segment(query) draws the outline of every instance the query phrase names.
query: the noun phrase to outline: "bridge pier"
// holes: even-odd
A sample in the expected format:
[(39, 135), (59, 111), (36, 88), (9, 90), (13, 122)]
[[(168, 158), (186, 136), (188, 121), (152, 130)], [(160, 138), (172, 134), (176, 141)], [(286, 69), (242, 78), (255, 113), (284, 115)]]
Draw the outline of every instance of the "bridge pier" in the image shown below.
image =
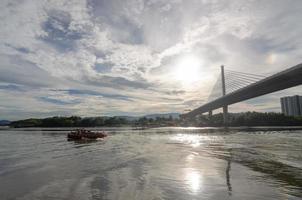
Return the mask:
[(208, 113), (209, 120), (212, 116), (212, 111), (211, 109)]
[(226, 127), (228, 123), (228, 106), (224, 106), (223, 109), (223, 122)]

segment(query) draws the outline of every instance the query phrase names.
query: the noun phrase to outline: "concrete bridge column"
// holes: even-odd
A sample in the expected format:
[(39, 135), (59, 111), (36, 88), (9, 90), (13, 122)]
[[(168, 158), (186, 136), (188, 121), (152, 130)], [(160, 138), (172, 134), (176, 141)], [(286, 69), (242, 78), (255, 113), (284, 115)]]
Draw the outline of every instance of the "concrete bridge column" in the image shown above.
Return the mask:
[(212, 116), (212, 111), (211, 109), (208, 113), (208, 117), (211, 118)]
[[(221, 68), (221, 72), (222, 88), (222, 95), (225, 96), (226, 94), (225, 78), (224, 73), (224, 67), (222, 64)], [(227, 123), (228, 107), (226, 104), (224, 107), (223, 105), (223, 115), (224, 125), (227, 125), (228, 121)]]
[(223, 119), (224, 125), (227, 125), (228, 123), (228, 106), (224, 106), (223, 109)]

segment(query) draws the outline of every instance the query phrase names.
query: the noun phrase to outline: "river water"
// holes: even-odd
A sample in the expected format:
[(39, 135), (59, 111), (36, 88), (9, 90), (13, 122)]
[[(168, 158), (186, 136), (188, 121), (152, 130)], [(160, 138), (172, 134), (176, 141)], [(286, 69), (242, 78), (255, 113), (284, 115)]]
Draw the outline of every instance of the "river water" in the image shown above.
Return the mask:
[(231, 199), (245, 200), (254, 199), (302, 199), (302, 131), (256, 131), (252, 132), (240, 131), (220, 131), (190, 128), (161, 128), (141, 130), (133, 130), (129, 128), (108, 128), (109, 137), (103, 141), (91, 142), (81, 142), (67, 141), (66, 136), (68, 130), (52, 129), (9, 129), (0, 131), (0, 200), (71, 199), (106, 199), (119, 200), (202, 199), (224, 200)]

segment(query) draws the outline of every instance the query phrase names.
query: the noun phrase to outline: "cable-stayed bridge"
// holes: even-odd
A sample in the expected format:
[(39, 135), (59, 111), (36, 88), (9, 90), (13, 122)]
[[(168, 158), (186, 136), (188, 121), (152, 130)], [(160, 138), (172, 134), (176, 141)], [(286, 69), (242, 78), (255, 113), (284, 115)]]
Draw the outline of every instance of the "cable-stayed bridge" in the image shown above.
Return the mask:
[(183, 117), (194, 117), (201, 114), (208, 112), (211, 117), (212, 111), (219, 108), (223, 108), (224, 119), (224, 123), (227, 124), (227, 120), (228, 106), (229, 105), (260, 96), (292, 87), (297, 86), (302, 84), (302, 63), (295, 66), (280, 72), (273, 75), (267, 76), (235, 71), (229, 70), (225, 70), (223, 65), (221, 68), (221, 73), (217, 81), (212, 90), (207, 103), (183, 115)]

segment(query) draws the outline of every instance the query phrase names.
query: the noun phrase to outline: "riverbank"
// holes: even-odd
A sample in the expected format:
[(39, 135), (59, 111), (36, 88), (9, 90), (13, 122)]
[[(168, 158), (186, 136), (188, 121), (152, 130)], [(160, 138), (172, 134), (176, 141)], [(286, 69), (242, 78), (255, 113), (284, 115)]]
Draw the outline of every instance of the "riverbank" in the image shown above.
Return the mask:
[[(136, 127), (167, 127), (171, 126), (186, 127), (224, 127), (223, 116), (220, 112), (210, 117), (207, 115), (202, 115), (192, 118), (185, 118), (169, 116), (163, 117), (131, 117), (127, 116), (119, 117), (85, 117), (83, 118), (75, 116), (67, 117), (52, 117), (41, 119), (32, 118), (23, 120), (14, 121), (10, 123), (11, 127), (19, 128), (24, 127), (123, 127), (127, 126)], [(302, 117), (286, 116), (280, 113), (268, 113), (247, 112), (243, 113), (229, 113), (228, 118), (228, 127), (260, 127), (267, 126), (271, 127), (282, 126), (286, 127), (291, 126), (302, 126)]]
[(62, 132), (71, 131), (75, 129), (81, 128), (94, 131), (103, 130), (111, 131), (120, 130), (145, 131), (144, 130), (158, 129), (165, 130), (176, 129), (183, 130), (191, 132), (199, 132), (203, 133), (208, 132), (208, 133), (217, 132), (228, 132), (247, 131), (251, 132), (260, 131), (287, 131), (302, 130), (302, 126), (269, 126), (271, 127), (265, 126), (259, 126), (249, 127), (245, 126), (239, 127), (168, 127), (170, 126), (162, 127), (154, 127), (156, 126), (148, 127), (134, 127), (130, 126), (116, 127), (24, 127), (16, 128), (7, 126), (5, 127), (0, 127), (0, 131), (12, 130), (15, 131), (50, 131)]

